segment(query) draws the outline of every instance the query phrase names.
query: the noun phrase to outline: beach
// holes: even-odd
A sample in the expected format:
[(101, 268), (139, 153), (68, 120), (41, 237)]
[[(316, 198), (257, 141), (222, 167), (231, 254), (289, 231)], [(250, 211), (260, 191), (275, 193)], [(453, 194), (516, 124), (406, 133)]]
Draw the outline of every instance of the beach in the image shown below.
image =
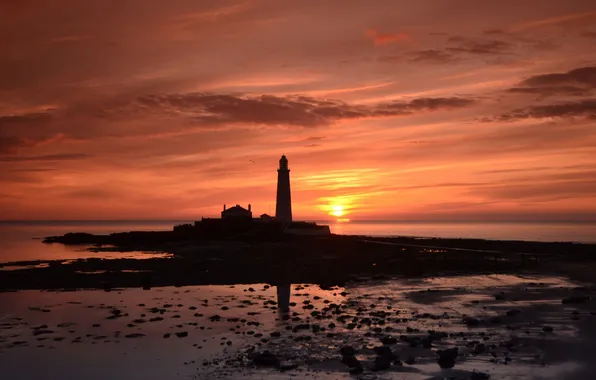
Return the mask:
[[(96, 379), (226, 378), (231, 379), (283, 379), (309, 377), (319, 379), (393, 379), (480, 379), (483, 373), (493, 379), (590, 379), (594, 368), (590, 358), (594, 348), (594, 323), (596, 307), (593, 298), (575, 303), (561, 303), (570, 297), (594, 297), (595, 291), (563, 278), (516, 275), (484, 275), (405, 279), (367, 280), (322, 290), (319, 285), (291, 284), (290, 311), (280, 312), (277, 306), (276, 288), (265, 284), (157, 288), (145, 291), (140, 289), (114, 289), (110, 292), (98, 291), (52, 292), (27, 291), (0, 293), (1, 334), (0, 353), (4, 379), (61, 379), (66, 377)], [(256, 352), (270, 351), (291, 370), (283, 371), (272, 366), (256, 367), (251, 360)], [(363, 369), (361, 374), (352, 376), (342, 362), (341, 347), (352, 347)], [(387, 346), (400, 362), (382, 370), (375, 368), (376, 348)], [(437, 362), (437, 351), (456, 347), (459, 351), (453, 369), (441, 369)]]
[(290, 237), (268, 241), (174, 241), (139, 243), (133, 234), (130, 241), (118, 239), (123, 245), (107, 246), (34, 243), (58, 252), (78, 252), (78, 258), (6, 262), (0, 272), (0, 358), (6, 379), (60, 379), (66, 377), (97, 379), (227, 378), (232, 379), (290, 378), (343, 379), (589, 379), (593, 370), (589, 352), (593, 351), (596, 289), (583, 268), (594, 260), (593, 245), (488, 240), (342, 236), (303, 238)]

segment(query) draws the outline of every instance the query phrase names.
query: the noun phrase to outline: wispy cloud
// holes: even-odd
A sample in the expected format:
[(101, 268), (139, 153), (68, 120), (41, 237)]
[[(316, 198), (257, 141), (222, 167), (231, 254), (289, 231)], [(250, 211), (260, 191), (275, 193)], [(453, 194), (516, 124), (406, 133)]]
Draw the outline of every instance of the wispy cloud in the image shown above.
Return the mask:
[(405, 33), (384, 33), (379, 31), (375, 29), (370, 29), (365, 32), (365, 35), (373, 41), (374, 46), (385, 46), (393, 43), (400, 42), (406, 42), (411, 40), (410, 36)]

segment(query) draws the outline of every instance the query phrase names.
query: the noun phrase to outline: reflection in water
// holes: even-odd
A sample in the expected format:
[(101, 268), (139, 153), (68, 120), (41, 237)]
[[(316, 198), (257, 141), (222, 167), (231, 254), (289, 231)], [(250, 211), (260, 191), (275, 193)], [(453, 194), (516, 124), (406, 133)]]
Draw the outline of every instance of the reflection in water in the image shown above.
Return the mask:
[(278, 284), (277, 287), (277, 291), (278, 307), (280, 311), (284, 313), (289, 312), (290, 294), (291, 284)]

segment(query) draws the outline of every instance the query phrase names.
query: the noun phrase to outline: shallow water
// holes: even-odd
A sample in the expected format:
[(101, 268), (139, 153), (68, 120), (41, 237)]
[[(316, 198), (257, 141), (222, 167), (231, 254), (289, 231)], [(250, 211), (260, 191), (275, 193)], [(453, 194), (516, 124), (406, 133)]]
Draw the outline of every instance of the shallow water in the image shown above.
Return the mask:
[(144, 252), (92, 252), (88, 250), (89, 246), (82, 245), (78, 246), (69, 246), (61, 244), (42, 244), (42, 238), (50, 236), (59, 236), (71, 232), (86, 232), (96, 234), (108, 234), (117, 232), (136, 231), (162, 231), (171, 230), (177, 222), (124, 222), (78, 221), (76, 222), (0, 222), (0, 263), (20, 261), (80, 259), (85, 259), (94, 257), (109, 258), (150, 258), (152, 254), (144, 256)]
[[(347, 344), (359, 349), (358, 358), (365, 363), (375, 357), (371, 347), (379, 345), (382, 336), (425, 336), (427, 330), (451, 333), (449, 337), (433, 343), (433, 348), (411, 347), (401, 340), (392, 348), (404, 360), (413, 355), (417, 363), (365, 375), (378, 378), (421, 379), (453, 377), (467, 379), (474, 370), (490, 373), (493, 379), (580, 379), (590, 365), (589, 354), (595, 331), (596, 318), (588, 313), (595, 309), (593, 302), (580, 305), (561, 305), (561, 298), (578, 291), (566, 279), (495, 275), (447, 277), (411, 280), (369, 281), (349, 284), (345, 287), (323, 290), (317, 285), (291, 285), (291, 302), (289, 314), (278, 312), (276, 287), (260, 284), (251, 285), (175, 287), (104, 291), (54, 292), (24, 291), (0, 294), (0, 364), (3, 379), (42, 379), (47, 380), (71, 378), (101, 379), (252, 378), (300, 378), (307, 376), (323, 379), (350, 378), (346, 366), (340, 363), (339, 348)], [(253, 369), (246, 354), (251, 348), (271, 351), (300, 365), (297, 369), (282, 373), (272, 369)], [(460, 356), (454, 370), (441, 370), (435, 361), (437, 349), (460, 346)], [(465, 315), (477, 317), (484, 321), (498, 316), (502, 322), (468, 327), (461, 321)], [(491, 351), (474, 356), (472, 340), (496, 345)], [(521, 314), (505, 318), (505, 311), (518, 308)], [(374, 322), (369, 326), (362, 322), (363, 317), (370, 317)], [(553, 326), (554, 333), (544, 333), (543, 326)], [(504, 299), (496, 300), (494, 295), (502, 292)], [(185, 333), (189, 336), (179, 337), (175, 333)], [(298, 329), (307, 323), (310, 329)], [(281, 336), (270, 336), (276, 330)]]

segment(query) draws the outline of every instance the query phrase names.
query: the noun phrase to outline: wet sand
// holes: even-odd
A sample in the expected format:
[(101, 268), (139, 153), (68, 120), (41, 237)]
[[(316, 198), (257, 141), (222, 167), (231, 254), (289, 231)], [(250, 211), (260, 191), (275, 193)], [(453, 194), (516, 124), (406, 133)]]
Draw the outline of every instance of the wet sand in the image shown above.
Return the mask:
[[(576, 380), (593, 378), (592, 352), (596, 349), (596, 290), (560, 277), (501, 275), (479, 275), (383, 279), (362, 278), (339, 287), (321, 289), (319, 285), (291, 284), (289, 300), (278, 300), (278, 288), (266, 284), (178, 287), (62, 292), (32, 290), (0, 293), (0, 363), (4, 379), (62, 379), (66, 378), (111, 379), (215, 378), (280, 379), (298, 378), (337, 379), (357, 378), (400, 379), (481, 379), (484, 373), (492, 379), (563, 379)], [(290, 369), (282, 372), (278, 368), (256, 367), (253, 361), (255, 353), (269, 351)], [(351, 376), (339, 351), (346, 346), (354, 348), (364, 373)], [(374, 371), (379, 349), (384, 343), (402, 364), (391, 363), (388, 369)], [(437, 363), (438, 351), (455, 348), (459, 351), (453, 369), (441, 369)], [(277, 301), (291, 302), (288, 312), (279, 311)]]

